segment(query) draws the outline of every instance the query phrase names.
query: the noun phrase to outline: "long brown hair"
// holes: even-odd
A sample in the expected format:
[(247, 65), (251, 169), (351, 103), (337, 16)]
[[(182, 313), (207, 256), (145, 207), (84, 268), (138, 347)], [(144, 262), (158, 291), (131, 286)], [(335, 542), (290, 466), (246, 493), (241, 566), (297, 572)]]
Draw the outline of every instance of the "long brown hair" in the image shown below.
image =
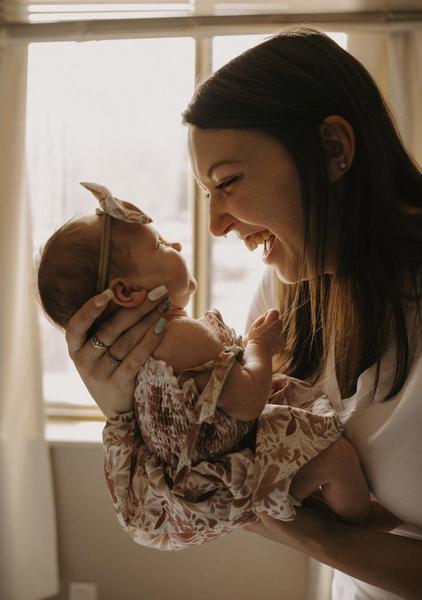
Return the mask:
[[(337, 364), (344, 373), (341, 383), (342, 391), (351, 391), (361, 371), (374, 363), (378, 363), (389, 342), (395, 338), (397, 371), (388, 397), (395, 395), (403, 385), (409, 368), (409, 344), (404, 305), (409, 300), (420, 303), (420, 272), (422, 260), (422, 174), (403, 146), (390, 113), (373, 79), (361, 64), (326, 35), (312, 29), (295, 29), (286, 31), (247, 51), (218, 70), (197, 89), (183, 116), (183, 122), (202, 128), (258, 129), (271, 135), (289, 151), (297, 167), (301, 183), (305, 226), (305, 244), (302, 272), (309, 261), (317, 273), (321, 274), (325, 256), (330, 210), (335, 209), (339, 219), (337, 269), (335, 276), (322, 275), (312, 280), (290, 285), (280, 284), (280, 307), (288, 342), (280, 352), (278, 364), (285, 372), (298, 377), (318, 377), (326, 364), (329, 346), (334, 343)], [(327, 157), (318, 127), (328, 115), (341, 115), (353, 126), (356, 140), (356, 153), (349, 171), (336, 183), (330, 183), (327, 174)]]

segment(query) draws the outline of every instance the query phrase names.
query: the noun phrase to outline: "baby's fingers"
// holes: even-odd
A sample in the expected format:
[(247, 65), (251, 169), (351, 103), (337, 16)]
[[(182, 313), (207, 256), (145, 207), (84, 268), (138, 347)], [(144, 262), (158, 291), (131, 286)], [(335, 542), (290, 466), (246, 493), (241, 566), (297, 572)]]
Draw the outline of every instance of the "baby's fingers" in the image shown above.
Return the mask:
[(99, 295), (95, 296), (87, 301), (72, 317), (69, 321), (65, 333), (70, 355), (80, 350), (86, 340), (87, 331), (104, 310), (110, 300), (113, 296), (113, 293), (109, 288)]
[(253, 322), (250, 327), (250, 329), (259, 327), (265, 320), (266, 316), (266, 313), (264, 313), (254, 321)]
[(267, 323), (271, 323), (276, 321), (279, 319), (280, 315), (279, 311), (276, 309), (269, 309), (265, 314), (265, 322)]

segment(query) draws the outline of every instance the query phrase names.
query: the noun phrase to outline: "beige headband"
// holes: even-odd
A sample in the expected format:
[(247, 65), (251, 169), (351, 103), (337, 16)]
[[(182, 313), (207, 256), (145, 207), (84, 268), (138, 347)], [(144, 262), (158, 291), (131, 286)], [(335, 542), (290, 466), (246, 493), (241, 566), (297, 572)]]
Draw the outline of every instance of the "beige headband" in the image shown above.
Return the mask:
[(101, 208), (96, 208), (96, 215), (103, 216), (101, 229), (99, 258), (97, 282), (97, 293), (100, 293), (106, 289), (108, 277), (112, 218), (131, 223), (147, 224), (152, 222), (151, 218), (139, 209), (129, 208), (120, 200), (112, 195), (110, 191), (105, 187), (95, 183), (85, 182), (81, 182), (81, 185), (93, 193), (99, 202)]

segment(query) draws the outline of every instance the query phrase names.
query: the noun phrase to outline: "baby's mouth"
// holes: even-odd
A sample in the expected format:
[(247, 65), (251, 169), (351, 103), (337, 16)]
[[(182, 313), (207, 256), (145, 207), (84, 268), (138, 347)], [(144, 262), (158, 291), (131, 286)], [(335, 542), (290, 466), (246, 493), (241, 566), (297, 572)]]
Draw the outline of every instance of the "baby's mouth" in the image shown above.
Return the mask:
[(263, 245), (263, 257), (267, 256), (271, 250), (275, 239), (275, 236), (268, 230), (262, 230), (247, 237), (244, 241), (245, 244), (250, 251), (254, 251), (259, 245)]

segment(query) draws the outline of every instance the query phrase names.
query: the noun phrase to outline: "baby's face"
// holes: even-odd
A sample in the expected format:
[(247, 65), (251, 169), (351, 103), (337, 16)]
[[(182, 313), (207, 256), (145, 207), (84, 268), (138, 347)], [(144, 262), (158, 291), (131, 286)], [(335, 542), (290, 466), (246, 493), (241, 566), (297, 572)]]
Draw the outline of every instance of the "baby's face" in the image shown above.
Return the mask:
[(134, 273), (129, 276), (131, 285), (136, 285), (150, 290), (162, 284), (166, 285), (174, 306), (184, 307), (188, 304), (190, 296), (196, 291), (196, 282), (190, 273), (181, 252), (182, 247), (179, 242), (166, 242), (150, 224), (144, 225), (114, 220), (112, 232), (113, 240), (117, 245), (127, 248), (130, 258), (130, 262), (134, 267)]

